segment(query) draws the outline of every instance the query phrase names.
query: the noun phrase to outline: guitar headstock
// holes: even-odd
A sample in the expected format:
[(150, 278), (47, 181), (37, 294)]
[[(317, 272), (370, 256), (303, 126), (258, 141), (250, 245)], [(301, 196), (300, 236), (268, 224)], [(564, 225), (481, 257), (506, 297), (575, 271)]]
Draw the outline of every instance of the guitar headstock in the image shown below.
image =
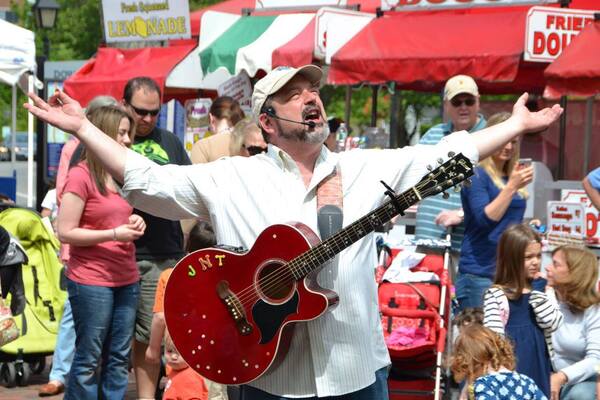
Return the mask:
[(464, 181), (469, 177), (473, 175), (473, 166), (469, 159), (461, 153), (455, 155), (451, 151), (448, 155), (450, 159), (443, 163), (441, 159), (438, 161), (441, 165), (424, 176), (415, 187), (415, 188), (423, 198), (441, 193)]

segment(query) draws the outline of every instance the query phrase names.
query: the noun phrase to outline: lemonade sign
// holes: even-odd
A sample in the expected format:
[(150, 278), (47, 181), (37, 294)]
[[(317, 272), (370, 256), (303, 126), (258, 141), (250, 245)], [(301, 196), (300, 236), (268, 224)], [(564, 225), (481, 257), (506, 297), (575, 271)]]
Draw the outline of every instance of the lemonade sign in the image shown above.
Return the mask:
[(187, 38), (191, 36), (188, 0), (152, 0), (132, 1), (102, 0), (104, 22), (105, 38), (107, 43), (153, 40), (154, 41)]

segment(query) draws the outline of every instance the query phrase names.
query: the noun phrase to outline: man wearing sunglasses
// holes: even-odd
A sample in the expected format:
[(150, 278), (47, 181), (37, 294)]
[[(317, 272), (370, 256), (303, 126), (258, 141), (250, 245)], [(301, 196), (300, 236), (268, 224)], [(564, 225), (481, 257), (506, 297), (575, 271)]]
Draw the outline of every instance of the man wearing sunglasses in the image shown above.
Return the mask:
[[(137, 262), (140, 273), (140, 299), (136, 316), (135, 337), (133, 349), (133, 363), (136, 380), (138, 398), (154, 398), (160, 365), (147, 362), (144, 357), (148, 346), (153, 313), (152, 312), (156, 287), (160, 273), (166, 268), (171, 268), (184, 254), (183, 235), (180, 222), (160, 218), (135, 209), (135, 213), (141, 215), (146, 223), (146, 230), (143, 236), (135, 241)], [(189, 157), (179, 139), (172, 132), (156, 127), (161, 104), (161, 89), (155, 81), (147, 77), (137, 77), (128, 81), (125, 87), (122, 102), (136, 122), (136, 135), (131, 149), (160, 165), (170, 164), (185, 165), (191, 164)]]
[[(477, 84), (470, 76), (462, 75), (456, 75), (447, 81), (444, 88), (444, 111), (446, 122), (431, 127), (420, 139), (420, 144), (435, 145), (452, 132), (464, 130), (471, 133), (486, 127), (486, 119), (479, 113), (480, 107), (480, 102)], [(442, 240), (446, 238), (446, 230), (452, 226), (452, 263), (455, 267), (464, 234), (463, 215), (460, 193), (448, 191), (449, 198), (445, 199), (440, 195), (425, 199), (420, 203), (417, 211), (415, 236), (416, 240)], [(430, 253), (432, 249), (418, 249)]]

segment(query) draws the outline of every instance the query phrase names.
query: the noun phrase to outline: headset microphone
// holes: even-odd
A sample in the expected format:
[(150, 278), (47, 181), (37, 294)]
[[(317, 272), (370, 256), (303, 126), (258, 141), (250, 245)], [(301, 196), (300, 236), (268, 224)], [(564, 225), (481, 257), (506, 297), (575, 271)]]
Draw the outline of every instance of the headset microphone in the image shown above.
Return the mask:
[(317, 124), (313, 121), (306, 121), (308, 122), (301, 121), (297, 121), (284, 118), (277, 116), (275, 111), (273, 107), (268, 107), (265, 111), (266, 114), (271, 117), (281, 120), (294, 123), (305, 125), (309, 126), (311, 128), (315, 128)]

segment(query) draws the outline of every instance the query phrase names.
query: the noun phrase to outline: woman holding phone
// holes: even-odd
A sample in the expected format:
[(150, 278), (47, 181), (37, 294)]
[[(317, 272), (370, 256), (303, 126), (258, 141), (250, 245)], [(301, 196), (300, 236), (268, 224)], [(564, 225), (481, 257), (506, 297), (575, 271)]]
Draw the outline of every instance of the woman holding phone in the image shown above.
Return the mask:
[[(500, 236), (510, 225), (522, 222), (526, 206), (527, 193), (525, 187), (533, 180), (533, 166), (523, 166), (518, 163), (520, 153), (519, 139), (515, 139), (491, 156), (481, 161), (474, 174), (471, 187), (462, 189), (461, 198), (464, 212), (465, 236), (462, 245), (456, 287), (456, 293), (460, 310), (470, 307), (482, 307), (484, 292), (492, 285), (496, 267), (496, 250)], [(511, 114), (505, 112), (494, 114), (488, 121), (488, 127), (509, 119)]]

